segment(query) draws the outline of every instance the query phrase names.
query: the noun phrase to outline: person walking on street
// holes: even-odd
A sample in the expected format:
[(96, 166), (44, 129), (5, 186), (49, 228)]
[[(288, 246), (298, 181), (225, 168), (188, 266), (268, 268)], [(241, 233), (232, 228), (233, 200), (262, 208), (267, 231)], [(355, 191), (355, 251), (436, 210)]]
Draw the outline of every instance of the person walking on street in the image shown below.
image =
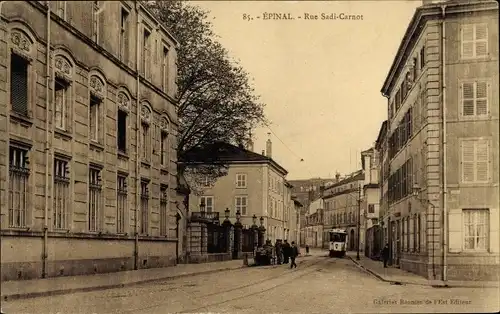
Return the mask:
[(283, 249), (281, 242), (281, 240), (276, 240), (275, 247), (276, 261), (278, 265), (281, 265), (282, 263), (283, 257), (283, 253), (282, 249)]
[(289, 262), (291, 247), (287, 240), (284, 240), (283, 249), (284, 260), (284, 264), (288, 264)]
[(387, 268), (387, 263), (389, 259), (389, 246), (387, 242), (383, 249), (381, 253), (383, 259), (384, 267), (385, 268)]
[(291, 264), (290, 268), (294, 268), (293, 267), (297, 268), (297, 265), (295, 261), (296, 257), (299, 255), (299, 251), (293, 240), (291, 244), (290, 254)]

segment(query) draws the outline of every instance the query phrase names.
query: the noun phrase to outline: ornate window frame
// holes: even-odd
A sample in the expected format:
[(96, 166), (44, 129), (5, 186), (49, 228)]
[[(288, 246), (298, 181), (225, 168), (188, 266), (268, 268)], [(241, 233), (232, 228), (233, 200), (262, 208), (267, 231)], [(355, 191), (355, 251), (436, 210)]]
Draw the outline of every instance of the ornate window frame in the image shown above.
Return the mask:
[(64, 119), (63, 129), (55, 125), (55, 116), (54, 119), (54, 130), (60, 130), (71, 133), (73, 124), (72, 121), (74, 116), (73, 111), (74, 108), (73, 103), (73, 83), (75, 80), (75, 63), (73, 58), (69, 54), (62, 50), (57, 50), (54, 52), (53, 63), (53, 77), (52, 88), (53, 96), (52, 94), (54, 114), (56, 105), (55, 101), (56, 97), (55, 93), (56, 81), (61, 81), (61, 84), (64, 84), (66, 90), (65, 95), (67, 97), (64, 110)]
[[(97, 131), (97, 143), (104, 145), (105, 123), (105, 118), (104, 110), (106, 106), (106, 99), (107, 87), (106, 80), (103, 75), (96, 71), (90, 71), (88, 76), (89, 80), (88, 86), (89, 92), (88, 100), (89, 112), (90, 113), (90, 102), (92, 98), (99, 101), (97, 117), (98, 130)], [(90, 130), (90, 114), (88, 122)], [(95, 143), (96, 141), (92, 139), (89, 140)]]
[[(120, 111), (125, 113), (127, 116), (126, 125), (127, 130), (130, 125), (129, 117), (130, 115), (132, 103), (132, 98), (129, 92), (125, 88), (121, 87), (117, 90), (116, 99), (116, 107), (117, 105), (116, 114), (116, 118), (117, 128), (116, 135), (118, 139), (118, 115)], [(129, 136), (129, 132), (126, 132), (125, 149), (125, 153), (117, 148), (117, 151), (122, 155), (129, 151), (129, 142), (128, 140)], [(118, 145), (118, 143), (115, 144)]]
[[(143, 154), (146, 154), (146, 156), (142, 155), (141, 158), (142, 161), (147, 163), (151, 162), (152, 149), (153, 145), (152, 136), (152, 132), (153, 132), (152, 128), (154, 121), (153, 112), (152, 108), (150, 104), (147, 100), (143, 100), (140, 104), (140, 126), (141, 149), (144, 149)], [(144, 139), (143, 129), (142, 125), (147, 125), (148, 129), (147, 139), (149, 143), (145, 144)]]
[(8, 83), (6, 99), (9, 101), (9, 110), (11, 117), (30, 123), (33, 116), (33, 112), (36, 101), (36, 85), (37, 75), (34, 64), (37, 52), (37, 41), (35, 36), (29, 28), (19, 23), (12, 23), (8, 33), (8, 50), (9, 50), (7, 63), (10, 69), (11, 57), (13, 54), (22, 58), (27, 62), (27, 116), (18, 113), (12, 110), (12, 104), (10, 104), (11, 83), (10, 79), (11, 74), (8, 70), (7, 79)]

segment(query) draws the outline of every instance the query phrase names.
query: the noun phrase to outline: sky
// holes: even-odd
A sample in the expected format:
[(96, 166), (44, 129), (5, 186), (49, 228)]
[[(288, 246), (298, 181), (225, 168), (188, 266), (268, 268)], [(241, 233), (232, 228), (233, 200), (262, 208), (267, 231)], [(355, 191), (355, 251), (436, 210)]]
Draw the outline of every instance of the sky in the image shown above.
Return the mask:
[[(361, 168), (360, 152), (371, 147), (377, 138), (381, 124), (387, 118), (387, 99), (382, 96), (380, 91), (410, 20), (421, 1), (389, 1), (378, 0), (374, 1), (191, 1), (191, 5), (196, 5), (208, 11), (215, 33), (219, 36), (218, 40), (250, 75), (257, 94), (265, 105), (265, 115), (271, 123), (270, 128), (262, 127), (254, 131), (254, 151), (261, 154), (269, 134), (272, 141), (272, 158), (288, 171), (288, 179), (326, 178), (334, 177), (336, 172), (348, 174)], [(321, 13), (328, 14), (358, 15), (358, 20), (321, 20)], [(265, 19), (265, 13), (290, 13), (294, 20), (281, 20)]]

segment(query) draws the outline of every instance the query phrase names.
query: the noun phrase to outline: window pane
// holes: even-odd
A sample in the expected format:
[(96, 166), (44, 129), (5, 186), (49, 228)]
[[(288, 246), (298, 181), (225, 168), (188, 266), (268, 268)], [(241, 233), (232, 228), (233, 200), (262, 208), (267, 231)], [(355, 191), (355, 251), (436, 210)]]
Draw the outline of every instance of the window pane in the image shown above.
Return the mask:
[[(487, 39), (487, 25), (483, 24), (479, 25), (476, 25), (476, 34), (475, 32), (476, 38), (474, 39), (478, 40), (482, 40)], [(467, 34), (467, 35), (471, 36), (468, 34)]]
[(11, 91), (10, 95), (11, 100), (12, 110), (18, 113), (25, 115), (27, 114), (28, 102), (28, 62), (19, 56), (12, 54), (11, 57)]
[(475, 47), (476, 49), (476, 56), (483, 56), (487, 55), (487, 42), (485, 41), (481, 42), (477, 42)]
[(462, 29), (462, 40), (467, 41), (472, 41), (474, 38), (474, 30), (473, 25), (464, 25)]
[(467, 43), (463, 43), (462, 45), (463, 53), (463, 57), (471, 57), (473, 56), (474, 48), (474, 44), (473, 42), (469, 42)]

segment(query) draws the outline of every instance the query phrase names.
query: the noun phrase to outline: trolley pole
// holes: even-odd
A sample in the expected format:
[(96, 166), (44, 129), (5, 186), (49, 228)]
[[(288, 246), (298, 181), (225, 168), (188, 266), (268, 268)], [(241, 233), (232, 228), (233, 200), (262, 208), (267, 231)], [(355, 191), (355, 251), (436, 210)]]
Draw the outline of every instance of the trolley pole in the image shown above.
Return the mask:
[(358, 235), (357, 242), (357, 251), (356, 260), (360, 261), (360, 221), (361, 215), (360, 217), (361, 209), (361, 187), (362, 186), (358, 185), (358, 210), (357, 229), (357, 237)]

